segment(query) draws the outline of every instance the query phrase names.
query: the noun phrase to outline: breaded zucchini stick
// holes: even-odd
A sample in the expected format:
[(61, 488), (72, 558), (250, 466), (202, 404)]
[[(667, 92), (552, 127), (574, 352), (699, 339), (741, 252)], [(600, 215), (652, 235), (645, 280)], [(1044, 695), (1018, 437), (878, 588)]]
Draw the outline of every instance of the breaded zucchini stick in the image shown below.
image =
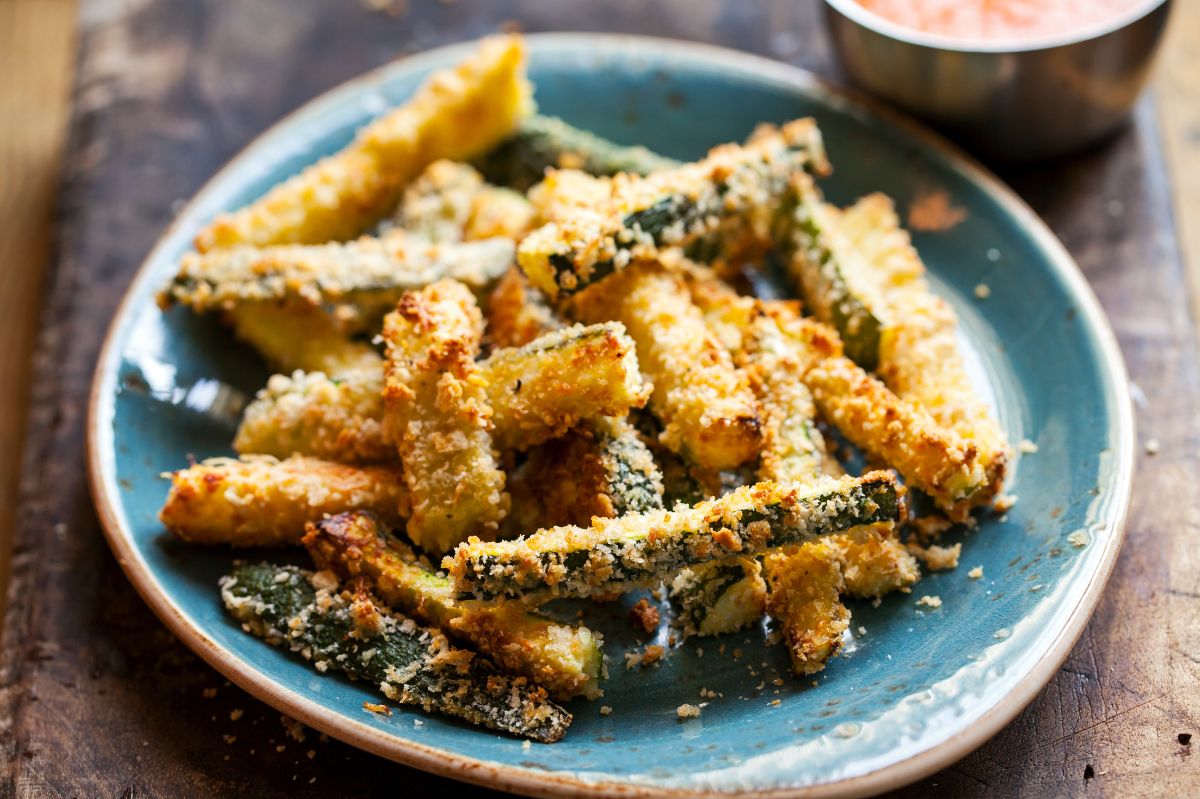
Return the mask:
[(342, 578), (365, 577), (373, 593), (386, 605), (411, 617), (418, 623), (440, 628), (448, 636), (492, 659), (501, 668), (530, 678), (557, 699), (566, 700), (581, 694), (593, 698), (600, 694), (599, 678), (602, 667), (601, 638), (586, 627), (559, 623), (529, 611), (518, 603), (457, 602), (449, 579), (423, 566), (409, 546), (390, 535), (376, 516), (363, 510), (330, 517), (308, 525), (304, 543), (318, 568), (331, 570)]
[(642, 379), (636, 347), (619, 322), (606, 322), (588, 326), (576, 325), (544, 335), (521, 347), (495, 350), (482, 364), (489, 400), (504, 420), (503, 425), (497, 425), (494, 433), (497, 446), (505, 450), (520, 450), (562, 434), (581, 420), (603, 416), (623, 416), (630, 408), (644, 405), (651, 390)]
[(744, 146), (726, 145), (713, 149), (703, 161), (643, 177), (619, 175), (611, 180), (608, 201), (595, 206), (574, 205), (568, 213), (528, 235), (518, 247), (518, 261), (532, 282), (552, 297), (575, 292), (637, 260), (656, 258), (660, 247), (685, 246), (703, 240), (713, 245), (717, 257), (733, 261), (758, 255), (771, 245), (771, 227), (797, 173), (823, 174), (828, 168), (818, 128), (811, 119), (793, 121), (779, 129), (763, 128)]
[(770, 585), (767, 609), (774, 618), (783, 622), (781, 626), (788, 648), (793, 670), (798, 675), (812, 674), (823, 669), (828, 661), (841, 648), (843, 632), (848, 628), (850, 613), (839, 598), (843, 588), (843, 578), (836, 554), (826, 542), (814, 542), (806, 545), (769, 554), (763, 559)]
[(383, 361), (378, 352), (368, 343), (352, 339), (327, 312), (321, 309), (306, 307), (295, 307), (268, 302), (243, 304), (227, 313), (236, 335), (254, 348), (273, 369), (287, 373), (297, 370), (317, 371), (334, 376), (359, 370), (381, 371)]
[(989, 490), (986, 473), (975, 446), (952, 431), (940, 426), (922, 409), (897, 397), (879, 381), (869, 375), (846, 357), (825, 359), (807, 372), (805, 380), (823, 414), (850, 441), (871, 455), (897, 469), (909, 484), (927, 493), (947, 516), (958, 523), (966, 521), (980, 494)]
[(589, 528), (565, 526), (547, 529), (517, 540), (490, 543), (473, 538), (442, 561), (460, 593), (486, 599), (500, 596), (539, 601), (560, 597), (608, 594), (654, 583), (680, 569), (738, 554), (751, 555), (778, 547), (797, 544), (866, 524), (903, 521), (904, 502), (891, 472), (872, 472), (860, 478), (826, 479), (803, 486), (765, 483), (742, 487), (721, 498), (702, 502), (691, 508), (633, 514), (609, 519), (595, 519)]
[(222, 214), (196, 237), (195, 247), (202, 252), (239, 245), (262, 247), (290, 243), (312, 244), (354, 238), (394, 209), (404, 186), (433, 161), (441, 158), (464, 160), (487, 150), (513, 131), (519, 121), (532, 111), (532, 89), (524, 75), (525, 53), (519, 36), (503, 36), (486, 39), (477, 52), (451, 70), (438, 71), (421, 86), (411, 100), (361, 129), (352, 144), (276, 187), (254, 203), (231, 214)]
[[(437, 243), (401, 230), (392, 230), (379, 237), (363, 237), (352, 242), (311, 245), (286, 245), (260, 249), (242, 246), (203, 254), (185, 254), (175, 277), (160, 299), (161, 304), (182, 303), (197, 311), (228, 310), (244, 304), (270, 301), (317, 306), (331, 304), (378, 309), (395, 303), (402, 293), (447, 277), (456, 279), (481, 292), (493, 283), (513, 264), (514, 244), (510, 239), (498, 238), (462, 243)], [(368, 326), (379, 317), (368, 312), (362, 313)]]
[(870, 536), (846, 536), (829, 537), (828, 545), (835, 552), (843, 577), (845, 594), (860, 599), (873, 599), (911, 586), (921, 578), (919, 563), (897, 537), (882, 538)]
[(475, 164), (491, 182), (524, 191), (543, 179), (547, 169), (556, 168), (578, 169), (593, 175), (609, 176), (621, 173), (644, 174), (679, 167), (679, 162), (659, 155), (641, 146), (622, 146), (587, 131), (576, 128), (555, 117), (534, 115), (523, 119), (516, 131), (490, 151), (476, 160)]
[(383, 378), (382, 359), (378, 360), (378, 368), (351, 371), (334, 380), (319, 372), (296, 371), (290, 375), (274, 375), (246, 408), (233, 443), (237, 453), (259, 453), (284, 457), (294, 454), (303, 454), (346, 463), (368, 463), (395, 460), (396, 450), (385, 438), (383, 431)]
[(594, 517), (608, 518), (632, 512), (642, 512), (663, 507), (662, 477), (648, 448), (626, 420), (609, 417), (601, 417), (581, 424), (560, 437), (552, 439), (530, 450), (528, 459), (510, 474), (510, 489), (513, 499), (513, 508), (506, 527), (514, 535), (546, 527), (566, 525), (587, 526)]
[(541, 292), (533, 288), (520, 270), (514, 267), (502, 277), (489, 297), (487, 305), (485, 337), (493, 348), (510, 347), (520, 347), (540, 336), (565, 326), (565, 322), (549, 304)]
[(872, 193), (841, 213), (838, 222), (841, 235), (870, 267), (868, 272), (877, 297), (878, 314), (883, 321), (877, 370), (882, 380), (900, 397), (918, 405), (943, 426), (955, 432), (975, 446), (988, 477), (988, 498), (1000, 490), (1011, 450), (991, 411), (975, 390), (965, 368), (957, 337), (957, 318), (950, 306), (931, 290), (925, 278), (925, 270), (907, 232), (901, 226), (890, 198)]
[[(617, 322), (587, 327), (576, 326), (538, 339), (523, 347), (497, 350), (490, 358), (475, 363), (472, 371), (492, 412), (492, 434), (495, 443), (503, 449), (523, 450), (561, 434), (583, 420), (607, 415), (620, 416), (644, 403), (649, 391), (638, 370), (634, 345)], [(282, 456), (299, 453), (355, 462), (369, 460), (391, 448), (379, 423), (384, 414), (382, 369), (351, 370), (331, 379), (315, 373), (275, 377), (247, 409), (235, 444), (239, 452), (263, 452)]]
[(658, 264), (645, 262), (620, 272), (576, 299), (572, 312), (587, 320), (615, 319), (622, 322), (637, 345), (638, 362), (654, 387), (649, 406), (664, 424), (664, 444), (708, 470), (732, 469), (755, 458), (760, 441), (757, 405), (745, 374), (735, 367), (730, 356), (708, 329), (701, 311), (692, 303), (682, 278)]
[(215, 458), (166, 475), (173, 483), (158, 517), (164, 526), (184, 541), (206, 544), (228, 544), (241, 547), (268, 546), (298, 543), (304, 533), (304, 524), (326, 516), (354, 509), (370, 510), (391, 524), (399, 524), (409, 511), (408, 493), (398, 468), (390, 466), (354, 467), (302, 456), (279, 460), (265, 456), (245, 456), (239, 459)]
[(313, 573), (290, 566), (242, 563), (220, 581), (221, 596), (227, 610), (250, 633), (305, 657), (321, 674), (333, 669), (373, 684), (390, 700), (546, 743), (561, 739), (571, 721), (571, 715), (548, 698), (544, 689), (530, 683), (527, 677), (507, 675), (486, 659), (451, 645), (439, 630), (417, 626), (410, 618), (388, 612), (359, 586), (340, 587), (332, 572)]
[(462, 283), (445, 279), (418, 291), (406, 293), (384, 322), (383, 337), (387, 351), (383, 395), (385, 399), (384, 433), (396, 444), (411, 497), (412, 510), (406, 528), (410, 539), (434, 554), (447, 551), (470, 535), (494, 537), (509, 507), (504, 474), (498, 464), (491, 433), (492, 413), (476, 360), (482, 335), (482, 316), (469, 289)]
[(519, 239), (530, 229), (534, 214), (533, 207), (524, 196), (509, 189), (487, 184), (479, 173), (468, 164), (439, 159), (430, 165), (405, 191), (403, 201), (394, 217), (395, 223), (408, 231), (438, 242), (451, 242), (477, 240), (499, 237)]
[(837, 222), (837, 210), (822, 201), (819, 190), (811, 180), (801, 176), (793, 182), (791, 197), (779, 219), (777, 236), (785, 263), (796, 287), (813, 315), (836, 329), (844, 344), (846, 355), (865, 369), (872, 370), (878, 365), (880, 340), (883, 323), (877, 313), (878, 299), (865, 277), (870, 268), (860, 253), (845, 242)]
[(670, 598), (677, 611), (684, 637), (718, 635), (735, 631), (761, 619), (766, 609), (767, 589), (758, 560), (754, 557), (737, 556), (681, 570), (670, 583)]

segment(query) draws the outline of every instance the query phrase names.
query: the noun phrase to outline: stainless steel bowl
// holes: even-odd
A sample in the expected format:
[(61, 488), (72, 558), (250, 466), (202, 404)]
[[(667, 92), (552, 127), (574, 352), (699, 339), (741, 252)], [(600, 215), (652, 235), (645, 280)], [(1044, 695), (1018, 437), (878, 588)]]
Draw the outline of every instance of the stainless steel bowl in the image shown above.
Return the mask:
[(1172, 0), (1146, 0), (1111, 22), (1063, 35), (1033, 39), (1021, 43), (966, 40), (921, 32), (893, 23), (863, 8), (854, 0), (826, 0), (826, 17), (834, 47), (850, 80), (861, 88), (937, 125), (985, 159), (1013, 162), (1044, 159), (1078, 150), (1116, 131), (1126, 119), (1145, 82), (1166, 24)]

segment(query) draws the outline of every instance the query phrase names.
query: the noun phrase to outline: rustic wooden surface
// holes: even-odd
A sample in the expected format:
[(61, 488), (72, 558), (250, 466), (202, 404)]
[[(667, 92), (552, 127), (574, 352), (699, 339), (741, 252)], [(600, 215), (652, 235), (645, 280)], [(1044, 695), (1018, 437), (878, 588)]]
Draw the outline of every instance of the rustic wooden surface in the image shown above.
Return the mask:
[[(171, 217), (171, 209), (259, 130), (319, 91), (402, 53), (484, 34), (513, 19), (527, 29), (626, 30), (715, 42), (768, 54), (827, 74), (833, 71), (820, 33), (815, 0), (763, 2), (668, 0), (566, 6), (553, 0), (490, 2), (260, 0), (254, 3), (84, 0), (78, 70), (52, 266), (36, 353), (0, 672), (0, 796), (313, 796), (456, 790), (452, 785), (308, 734), (302, 743), (289, 736), (278, 714), (227, 683), (171, 637), (137, 597), (107, 551), (92, 511), (81, 466), (87, 390), (102, 334), (131, 274)], [(1188, 795), (1200, 791), (1200, 767), (1178, 735), (1200, 732), (1200, 555), (1191, 544), (1200, 527), (1197, 503), (1200, 373), (1155, 109), (1147, 99), (1132, 127), (1112, 143), (1061, 166), (1005, 175), (1064, 240), (1097, 290), (1116, 328), (1135, 382), (1141, 438), (1162, 442), (1157, 456), (1141, 456), (1126, 545), (1097, 614), (1063, 668), (1023, 715), (981, 749), (902, 795), (1079, 796)]]
[[(0, 261), (0, 586), (7, 584), (9, 546), (16, 502), (17, 470), (25, 420), (30, 354), (37, 326), (41, 279), (49, 248), (49, 222), (57, 182), (59, 154), (69, 106), (70, 67), (76, 0), (0, 0)], [(5, 602), (0, 594), (0, 612)]]

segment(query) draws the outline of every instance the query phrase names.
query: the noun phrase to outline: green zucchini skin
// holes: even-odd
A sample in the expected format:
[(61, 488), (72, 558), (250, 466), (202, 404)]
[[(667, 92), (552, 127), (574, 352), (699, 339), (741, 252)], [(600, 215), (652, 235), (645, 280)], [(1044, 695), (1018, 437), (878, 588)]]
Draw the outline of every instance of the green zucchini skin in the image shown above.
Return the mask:
[(450, 579), (429, 569), (409, 546), (394, 536), (376, 515), (366, 510), (334, 515), (309, 525), (303, 542), (317, 567), (332, 571), (344, 579), (360, 577), (367, 581), (373, 594), (390, 607), (413, 618), (417, 622), (441, 629), (449, 638), (484, 655), (506, 671), (524, 675), (546, 688), (553, 698), (566, 701), (578, 695), (599, 696), (602, 667), (601, 638), (585, 626), (560, 623), (530, 611), (518, 603), (457, 603)]
[(761, 619), (765, 610), (767, 590), (758, 560), (751, 557), (735, 557), (724, 560), (711, 562), (681, 571), (670, 584), (670, 599), (685, 637), (716, 635), (735, 631)]
[(736, 554), (749, 555), (788, 545), (800, 544), (863, 525), (904, 520), (904, 502), (893, 473), (873, 472), (859, 478), (832, 479), (809, 486), (766, 482), (738, 489), (723, 497), (699, 503), (694, 508), (652, 512), (598, 520), (589, 528), (562, 527), (545, 530), (524, 539), (490, 543), (474, 540), (460, 546), (442, 563), (450, 572), (460, 596), (484, 599), (507, 597), (536, 602), (562, 597), (585, 597), (651, 585), (678, 570)]
[(595, 441), (597, 454), (604, 471), (605, 488), (616, 516), (663, 509), (663, 483), (652, 453), (633, 427), (624, 420), (611, 417), (600, 417), (590, 421), (589, 426)]
[(788, 273), (797, 291), (818, 318), (834, 327), (842, 338), (845, 354), (865, 370), (872, 371), (878, 366), (882, 323), (860, 295), (855, 293), (836, 252), (830, 245), (818, 215), (822, 198), (814, 185), (800, 185), (795, 188), (781, 215), (779, 239)]
[(490, 183), (509, 187), (523, 192), (542, 180), (547, 168), (576, 168), (596, 176), (609, 176), (621, 173), (644, 174), (677, 167), (679, 162), (659, 155), (641, 146), (623, 146), (584, 130), (578, 129), (555, 117), (535, 115), (523, 121), (517, 131), (475, 162), (475, 166)]
[(222, 599), (231, 615), (243, 623), (245, 629), (273, 644), (283, 644), (312, 662), (319, 672), (333, 668), (378, 686), (390, 700), (451, 716), (475, 724), (548, 743), (561, 739), (571, 721), (571, 715), (525, 679), (501, 673), (488, 661), (465, 650), (454, 650), (439, 631), (416, 625), (412, 620), (382, 610), (362, 591), (356, 595), (314, 585), (315, 574), (291, 566), (240, 563), (220, 583)]
[(678, 246), (736, 264), (763, 255), (773, 245), (771, 227), (798, 178), (824, 175), (828, 167), (819, 131), (811, 120), (796, 120), (777, 130), (757, 134), (747, 145), (716, 148), (704, 160), (614, 186), (613, 203), (607, 208), (583, 208), (527, 235), (518, 247), (518, 262), (532, 283), (554, 298), (569, 296), (665, 246)]

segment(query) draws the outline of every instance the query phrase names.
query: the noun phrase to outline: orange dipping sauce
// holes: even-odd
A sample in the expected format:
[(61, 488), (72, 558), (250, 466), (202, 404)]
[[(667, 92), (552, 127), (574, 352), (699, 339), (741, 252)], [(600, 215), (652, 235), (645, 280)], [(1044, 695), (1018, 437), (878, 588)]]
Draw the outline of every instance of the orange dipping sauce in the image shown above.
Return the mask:
[(1003, 40), (1020, 40), (1066, 34), (1112, 20), (1135, 7), (1145, 4), (1145, 0), (856, 0), (861, 6), (893, 22), (922, 32), (966, 39)]

